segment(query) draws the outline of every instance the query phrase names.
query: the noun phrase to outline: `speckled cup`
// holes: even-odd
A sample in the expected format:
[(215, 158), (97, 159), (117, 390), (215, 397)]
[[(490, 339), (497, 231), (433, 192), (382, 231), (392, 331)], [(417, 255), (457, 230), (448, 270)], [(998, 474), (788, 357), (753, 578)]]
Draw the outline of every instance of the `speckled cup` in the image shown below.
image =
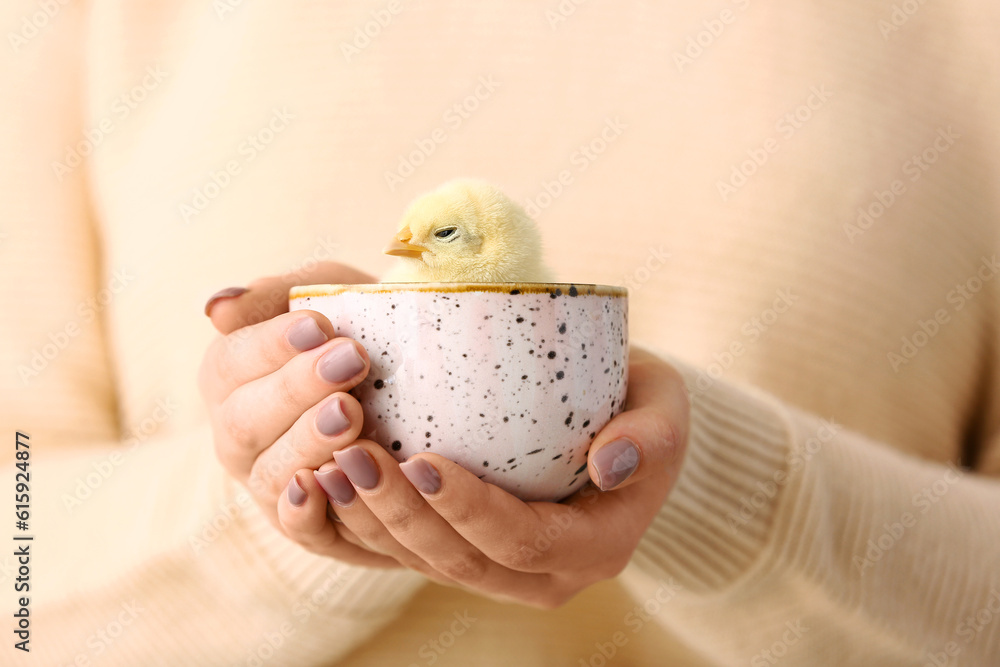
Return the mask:
[(315, 309), (330, 319), (339, 335), (356, 339), (366, 347), (372, 362), (369, 377), (352, 391), (364, 408), (363, 437), (377, 441), (401, 461), (420, 452), (433, 452), (453, 460), (481, 478), (525, 500), (560, 500), (583, 486), (589, 478), (586, 469), (588, 446), (602, 427), (624, 407), (628, 361), (627, 294), (625, 288), (594, 285), (506, 283), (488, 284), (448, 283), (411, 283), (407, 284), (317, 285), (291, 288), (291, 310)]

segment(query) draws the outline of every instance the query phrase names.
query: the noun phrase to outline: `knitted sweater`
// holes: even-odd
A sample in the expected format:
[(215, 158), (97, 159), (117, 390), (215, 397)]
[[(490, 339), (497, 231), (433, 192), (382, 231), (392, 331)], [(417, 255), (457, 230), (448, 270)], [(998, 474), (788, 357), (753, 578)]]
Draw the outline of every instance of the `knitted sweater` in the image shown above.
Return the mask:
[[(7, 629), (0, 663), (29, 665), (457, 665), (744, 664), (983, 665), (1000, 655), (1000, 390), (997, 157), (1000, 153), (1000, 6), (981, 0), (942, 3), (548, 2), (530, 8), (498, 2), (245, 3), (238, 0), (9, 0), (0, 7), (0, 360), (2, 498), (14, 498), (16, 430), (30, 437), (30, 515), (28, 541), (8, 542), (3, 554), (30, 543), (30, 591), (17, 593), (18, 556), (0, 556), (4, 627), (16, 627), (20, 596), (30, 597), (30, 654)], [(684, 373), (692, 396), (690, 448), (678, 482), (620, 578), (592, 587), (557, 612), (530, 611), (428, 583), (418, 574), (347, 566), (306, 552), (274, 529), (217, 462), (194, 376), (214, 332), (200, 311), (207, 296), (221, 287), (331, 259), (380, 274), (391, 262), (379, 252), (411, 198), (462, 174), (490, 179), (527, 207), (543, 229), (547, 260), (564, 280), (629, 286), (632, 339), (668, 357)]]

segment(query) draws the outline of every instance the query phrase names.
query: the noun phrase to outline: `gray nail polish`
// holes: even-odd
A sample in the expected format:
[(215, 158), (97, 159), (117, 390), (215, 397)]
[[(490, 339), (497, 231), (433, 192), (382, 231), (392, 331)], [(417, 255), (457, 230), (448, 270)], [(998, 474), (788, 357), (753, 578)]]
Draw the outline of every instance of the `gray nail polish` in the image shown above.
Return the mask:
[(332, 502), (338, 505), (346, 507), (353, 503), (356, 497), (356, 492), (350, 481), (341, 469), (337, 468), (313, 472), (316, 480), (323, 489)]
[(627, 439), (619, 439), (600, 448), (593, 457), (593, 461), (598, 477), (598, 486), (603, 490), (610, 490), (620, 485), (637, 469), (639, 462), (639, 451), (635, 444)]
[(226, 298), (232, 298), (237, 297), (247, 292), (249, 289), (242, 287), (230, 287), (221, 290), (212, 295), (206, 302), (204, 310), (206, 316), (210, 316), (211, 310), (215, 303), (220, 300)]
[(290, 504), (296, 507), (300, 507), (306, 502), (307, 494), (298, 482), (297, 476), (293, 476), (288, 485), (287, 490), (287, 494)]
[(350, 427), (350, 422), (343, 412), (340, 398), (334, 398), (326, 403), (319, 409), (316, 420), (316, 426), (318, 431), (324, 435), (331, 436), (339, 435), (345, 431)]
[(358, 487), (367, 490), (375, 488), (379, 482), (379, 471), (372, 457), (363, 449), (357, 446), (352, 446), (346, 449), (334, 452), (334, 459), (353, 484)]
[(337, 345), (323, 355), (318, 364), (319, 374), (327, 381), (333, 383), (343, 383), (354, 377), (364, 369), (365, 363), (352, 342), (344, 342)]
[(428, 494), (434, 494), (440, 489), (441, 481), (439, 473), (433, 466), (423, 459), (414, 459), (400, 464), (400, 469), (406, 477), (421, 493)]
[(300, 320), (291, 326), (287, 333), (287, 339), (292, 346), (300, 351), (306, 351), (315, 348), (328, 340), (327, 336), (312, 318), (307, 317)]

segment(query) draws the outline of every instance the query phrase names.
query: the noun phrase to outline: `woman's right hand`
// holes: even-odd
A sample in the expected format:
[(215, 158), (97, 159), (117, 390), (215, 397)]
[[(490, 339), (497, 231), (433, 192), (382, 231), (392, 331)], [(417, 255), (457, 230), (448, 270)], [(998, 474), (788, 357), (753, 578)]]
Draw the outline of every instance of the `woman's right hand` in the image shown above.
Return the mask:
[[(327, 496), (311, 472), (332, 458), (332, 453), (356, 441), (363, 424), (362, 407), (348, 392), (366, 377), (370, 364), (366, 350), (354, 340), (337, 336), (328, 318), (314, 311), (288, 312), (288, 288), (297, 284), (377, 282), (373, 277), (342, 265), (324, 262), (306, 275), (300, 273), (256, 280), (243, 293), (236, 289), (225, 290), (208, 302), (205, 311), (221, 334), (208, 348), (199, 371), (199, 386), (211, 419), (217, 456), (227, 471), (245, 486), (271, 523), (308, 549), (359, 565), (393, 567), (400, 565), (393, 558), (366, 550), (341, 538), (327, 515)], [(283, 520), (277, 515), (280, 495), (288, 493), (288, 501), (301, 503), (298, 511)]]

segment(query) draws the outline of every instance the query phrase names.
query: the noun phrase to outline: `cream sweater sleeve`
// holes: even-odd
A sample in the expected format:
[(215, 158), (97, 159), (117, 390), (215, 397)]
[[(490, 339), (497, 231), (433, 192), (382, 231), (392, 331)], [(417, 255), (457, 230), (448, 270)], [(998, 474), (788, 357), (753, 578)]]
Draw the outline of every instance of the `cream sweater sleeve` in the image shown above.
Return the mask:
[[(129, 433), (119, 432), (112, 346), (101, 323), (110, 277), (102, 274), (83, 167), (58, 180), (49, 163), (80, 137), (81, 127), (70, 112), (81, 91), (80, 27), (84, 15), (77, 4), (50, 3), (61, 12), (45, 31), (0, 60), (0, 247), (0, 396), (4, 397), (0, 420), (5, 445), (0, 452), (0, 486), (8, 515), (0, 560), (0, 607), (6, 620), (0, 665), (186, 665), (267, 663), (297, 665), (327, 664), (350, 651), (394, 616), (423, 580), (404, 570), (365, 570), (307, 553), (275, 530), (216, 462), (208, 428), (185, 425), (163, 435), (152, 433), (178, 410), (171, 398), (160, 402), (146, 424)], [(27, 531), (16, 531), (13, 520), (15, 431), (29, 435), (30, 515)], [(30, 636), (27, 654), (13, 647), (13, 612), (21, 596), (29, 598)], [(14, 592), (19, 564), (13, 549), (26, 543), (30, 551), (29, 590)], [(0, 12), (4, 27), (39, 9), (32, 3), (14, 3)], [(33, 542), (12, 542), (13, 533), (34, 536)]]
[[(766, 395), (718, 381), (674, 361), (683, 370), (692, 396), (691, 447), (676, 487), (645, 536), (624, 578), (643, 607), (717, 665), (830, 664), (897, 665), (992, 665), (1000, 651), (1000, 486), (995, 479), (951, 466), (924, 462), (848, 431), (836, 421), (801, 413)], [(637, 611), (632, 625), (635, 632), (649, 619)]]
[[(5, 646), (4, 653), (20, 659), (17, 664), (85, 664), (79, 656), (102, 665), (184, 665), (253, 664), (254, 657), (270, 664), (325, 665), (346, 654), (391, 620), (419, 586), (423, 578), (404, 570), (367, 570), (308, 553), (273, 529), (244, 490), (226, 477), (214, 460), (209, 430), (198, 429), (118, 447), (109, 442), (52, 442), (39, 435), (31, 435), (34, 489), (32, 505), (31, 653), (24, 655)], [(3, 471), (5, 481), (14, 476), (8, 464)], [(33, 432), (30, 418), (23, 429)]]

